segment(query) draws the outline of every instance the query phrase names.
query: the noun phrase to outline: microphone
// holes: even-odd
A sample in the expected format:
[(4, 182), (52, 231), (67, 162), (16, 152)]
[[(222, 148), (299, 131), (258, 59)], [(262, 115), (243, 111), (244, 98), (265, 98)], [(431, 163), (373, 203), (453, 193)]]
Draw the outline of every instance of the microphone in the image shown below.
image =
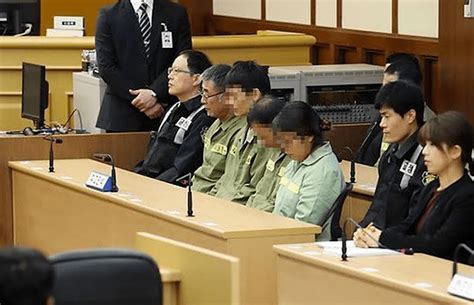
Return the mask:
[(54, 158), (53, 143), (61, 144), (63, 143), (63, 139), (53, 137), (50, 135), (46, 136), (43, 139), (50, 142), (49, 157), (49, 172), (52, 173), (54, 172)]
[(350, 147), (347, 146), (343, 148), (343, 151), (348, 151), (350, 154), (351, 159), (350, 160), (351, 164), (350, 165), (350, 183), (355, 183), (356, 181), (355, 174), (356, 176), (355, 167), (355, 159), (353, 151)]
[(374, 133), (375, 128), (380, 125), (380, 123), (382, 118), (379, 114), (379, 116), (376, 121), (374, 121), (362, 143), (356, 153), (354, 157), (354, 159), (360, 161), (359, 159), (361, 151), (365, 151), (370, 141), (375, 136)]
[(460, 250), (463, 249), (469, 253), (468, 265), (471, 261), (471, 260), (474, 256), (474, 250), (470, 248), (470, 247), (463, 243), (460, 244), (459, 243), (455, 249), (453, 257), (453, 263), (452, 276), (454, 277), (457, 272), (457, 264)]
[[(347, 261), (347, 245), (346, 226), (349, 221), (351, 223), (359, 229), (364, 230), (358, 223), (351, 218), (349, 217), (344, 221), (343, 228), (341, 236), (342, 245), (341, 246), (341, 253), (342, 251), (341, 260), (343, 261)], [(369, 232), (365, 231), (365, 234), (372, 240), (376, 243), (378, 247), (385, 249), (389, 249), (392, 250), (408, 255), (413, 255), (415, 251), (411, 248), (403, 249), (392, 249), (388, 247), (387, 247), (381, 243), (370, 234)]]
[(118, 192), (119, 190), (117, 183), (115, 167), (113, 158), (110, 154), (104, 153), (95, 153), (94, 155), (93, 153), (93, 158), (97, 159), (97, 160), (111, 164), (112, 168), (111, 170), (112, 186), (112, 192)]
[(192, 191), (191, 186), (192, 188), (192, 177), (193, 173), (189, 173), (175, 180), (178, 182), (183, 180), (186, 179), (188, 180), (188, 184), (187, 203), (187, 217), (194, 217), (193, 212), (193, 206)]

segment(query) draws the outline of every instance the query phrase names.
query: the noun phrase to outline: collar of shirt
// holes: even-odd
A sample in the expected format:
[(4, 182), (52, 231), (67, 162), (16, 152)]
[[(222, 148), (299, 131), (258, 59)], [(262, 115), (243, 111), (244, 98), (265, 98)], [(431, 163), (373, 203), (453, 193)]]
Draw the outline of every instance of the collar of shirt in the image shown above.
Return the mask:
[(315, 163), (325, 156), (330, 154), (332, 153), (332, 149), (330, 144), (328, 143), (330, 142), (324, 142), (324, 144), (319, 147), (312, 152), (303, 162), (301, 163), (308, 166), (313, 164)]
[(196, 96), (184, 102), (179, 102), (185, 107), (187, 111), (191, 112), (200, 107), (201, 107), (201, 97), (200, 95), (196, 95)]
[(243, 117), (235, 117), (235, 116), (230, 118), (224, 122), (223, 122), (219, 120), (220, 123), (219, 128), (223, 131), (225, 132), (226, 131), (230, 128), (236, 124), (238, 124), (240, 120), (245, 120), (245, 118)]
[[(418, 131), (418, 130), (410, 136), (401, 146), (400, 144), (394, 155), (395, 155), (396, 158), (400, 159), (404, 158), (407, 153), (411, 150), (418, 145), (417, 139)], [(410, 158), (410, 156), (407, 157)]]
[(140, 15), (141, 12), (139, 10), (140, 6), (143, 2), (147, 4), (148, 6), (146, 11), (148, 16), (150, 20), (150, 22), (152, 21), (152, 17), (154, 0), (130, 0), (130, 2), (136, 14)]

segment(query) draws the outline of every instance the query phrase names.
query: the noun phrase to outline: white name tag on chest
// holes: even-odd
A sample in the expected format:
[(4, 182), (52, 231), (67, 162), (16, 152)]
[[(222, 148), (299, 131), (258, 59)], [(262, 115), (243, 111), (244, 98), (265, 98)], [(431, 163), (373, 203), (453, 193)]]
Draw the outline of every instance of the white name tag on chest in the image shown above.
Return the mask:
[(192, 122), (191, 120), (187, 119), (188, 118), (181, 117), (175, 125), (178, 127), (187, 131)]
[(414, 173), (417, 166), (416, 164), (411, 162), (407, 160), (404, 160), (400, 168), (400, 172), (401, 172), (412, 177)]
[(163, 31), (162, 33), (161, 31), (162, 44), (162, 48), (173, 48), (173, 45), (172, 32), (168, 31)]

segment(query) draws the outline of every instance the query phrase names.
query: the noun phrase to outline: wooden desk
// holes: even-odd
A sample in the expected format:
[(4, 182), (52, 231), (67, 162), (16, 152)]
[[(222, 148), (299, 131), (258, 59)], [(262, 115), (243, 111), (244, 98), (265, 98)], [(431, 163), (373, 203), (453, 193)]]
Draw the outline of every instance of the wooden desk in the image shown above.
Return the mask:
[[(321, 250), (315, 243), (307, 244), (273, 246), (277, 259), (278, 287), (278, 305), (289, 304), (293, 305), (316, 304), (362, 304), (366, 305), (395, 304), (473, 304), (448, 294), (447, 290), (451, 277), (452, 262), (422, 254), (367, 257), (349, 258), (347, 262), (342, 262), (339, 257), (321, 254)], [(467, 274), (472, 274), (474, 268), (464, 265), (460, 267)]]
[[(125, 133), (82, 135), (77, 135), (71, 134), (58, 136), (65, 142), (54, 147), (55, 158), (61, 159), (68, 158), (87, 158), (91, 157), (93, 153), (102, 152), (110, 153), (114, 158), (116, 165), (121, 168), (131, 170), (137, 162), (143, 159), (149, 138), (149, 133)], [(0, 135), (0, 246), (12, 245), (13, 241), (12, 224), (12, 205), (11, 182), (10, 173), (8, 169), (8, 161), (25, 160), (35, 160), (48, 158), (49, 152), (49, 143), (43, 140), (41, 136), (12, 136)]]
[(187, 193), (185, 189), (122, 170), (116, 171), (120, 193), (103, 193), (89, 189), (83, 185), (92, 170), (109, 173), (110, 166), (90, 160), (57, 160), (55, 174), (47, 174), (47, 161), (37, 161), (25, 164), (18, 162), (11, 162), (14, 205), (14, 240), (16, 245), (26, 245), (38, 248), (49, 254), (77, 248), (112, 246), (125, 247), (134, 247), (135, 232), (140, 231), (147, 232), (234, 256), (240, 259), (241, 291), (240, 301), (244, 304), (276, 304), (276, 273), (272, 251), (272, 245), (289, 243), (314, 241), (314, 234), (320, 233), (320, 227), (264, 212), (203, 194), (193, 192), (195, 217), (186, 217), (186, 203)]
[(178, 305), (179, 288), (181, 281), (181, 272), (178, 270), (159, 266), (162, 283), (163, 293), (163, 305)]
[[(341, 227), (343, 226), (343, 222), (349, 217), (358, 222), (360, 222), (366, 214), (372, 202), (373, 197), (378, 178), (378, 172), (376, 167), (367, 166), (362, 164), (356, 164), (356, 182), (353, 187), (352, 191), (348, 196), (345, 201), (341, 215)], [(346, 181), (350, 181), (350, 161), (343, 160), (341, 163), (341, 167)], [(353, 230), (355, 229), (352, 224), (348, 224), (346, 230), (346, 236), (352, 237)]]
[(136, 249), (149, 255), (155, 260), (160, 267), (164, 266), (179, 270), (181, 277), (179, 289), (177, 297), (180, 305), (207, 305), (211, 304), (228, 305), (240, 305), (239, 296), (239, 259), (234, 257), (195, 246), (143, 232), (139, 232), (136, 236)]

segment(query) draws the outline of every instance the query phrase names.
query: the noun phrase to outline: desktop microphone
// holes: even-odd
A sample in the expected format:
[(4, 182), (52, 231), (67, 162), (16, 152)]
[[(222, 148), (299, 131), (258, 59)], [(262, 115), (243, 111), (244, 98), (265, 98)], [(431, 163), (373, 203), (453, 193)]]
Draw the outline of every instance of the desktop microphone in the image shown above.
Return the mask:
[[(347, 261), (347, 237), (345, 232), (347, 223), (350, 222), (354, 225), (359, 229), (364, 230), (358, 223), (351, 218), (349, 217), (344, 221), (342, 233), (341, 238), (342, 243), (341, 248), (342, 255), (341, 256), (341, 260), (343, 261)], [(403, 249), (391, 249), (387, 247), (381, 243), (370, 234), (369, 232), (365, 231), (365, 234), (372, 240), (376, 243), (379, 248), (388, 249), (392, 250), (408, 255), (413, 255), (415, 251), (411, 248)]]
[(105, 153), (95, 153), (92, 157), (103, 162), (105, 162), (111, 165), (112, 167), (111, 172), (112, 184), (112, 188), (111, 192), (118, 192), (119, 190), (117, 183), (115, 167), (113, 157), (109, 154)]
[(455, 249), (453, 257), (453, 262), (452, 277), (454, 277), (457, 272), (457, 264), (460, 250), (463, 249), (469, 253), (468, 265), (469, 264), (471, 263), (471, 259), (474, 259), (474, 250), (470, 248), (470, 247), (463, 243), (460, 244), (459, 243)]
[(355, 167), (355, 157), (353, 151), (350, 147), (346, 146), (343, 148), (343, 152), (345, 150), (349, 152), (350, 154), (350, 183), (355, 183), (356, 181), (356, 179), (355, 174), (356, 176)]
[(187, 217), (194, 217), (193, 212), (193, 206), (192, 191), (191, 186), (192, 188), (192, 177), (193, 173), (189, 173), (175, 180), (178, 182), (182, 181), (182, 180), (186, 179), (188, 180), (188, 184), (187, 203)]
[(367, 146), (374, 137), (375, 137), (376, 133), (374, 133), (375, 130), (378, 125), (379, 127), (382, 118), (379, 114), (379, 116), (376, 121), (374, 121), (367, 134), (359, 148), (356, 152), (355, 157), (354, 155), (354, 160), (356, 160), (359, 162), (362, 160), (359, 160), (361, 152), (366, 150), (367, 148)]
[(49, 172), (52, 173), (54, 172), (54, 158), (53, 143), (62, 144), (63, 142), (63, 140), (59, 138), (55, 138), (49, 135), (43, 138), (43, 139), (50, 142), (49, 157)]

